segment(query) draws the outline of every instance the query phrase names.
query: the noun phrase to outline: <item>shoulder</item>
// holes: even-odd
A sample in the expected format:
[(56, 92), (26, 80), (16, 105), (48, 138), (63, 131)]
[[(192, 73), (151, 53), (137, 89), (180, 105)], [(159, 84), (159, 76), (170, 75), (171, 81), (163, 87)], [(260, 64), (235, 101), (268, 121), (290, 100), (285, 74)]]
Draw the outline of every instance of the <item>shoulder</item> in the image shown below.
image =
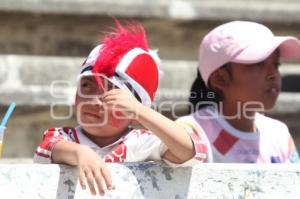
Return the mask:
[(78, 141), (78, 133), (76, 129), (77, 128), (71, 127), (56, 127), (54, 128), (50, 128), (45, 131), (43, 137), (44, 135), (44, 139), (50, 138), (53, 137), (57, 137), (63, 138), (69, 140), (73, 140)]
[(277, 140), (277, 142), (283, 143), (287, 142), (287, 140), (291, 139), (291, 136), (288, 128), (287, 125), (280, 121), (261, 114), (258, 114), (255, 122), (257, 127), (261, 134), (261, 139), (268, 140)]
[(149, 130), (141, 128), (142, 129), (133, 129), (128, 132), (125, 136), (125, 137), (123, 138), (128, 139), (136, 138), (147, 137), (155, 135)]
[(264, 128), (265, 129), (279, 131), (283, 131), (287, 132), (289, 131), (287, 125), (284, 123), (276, 119), (258, 113), (256, 117), (256, 121), (257, 125)]
[(175, 122), (182, 125), (192, 125), (196, 122), (194, 117), (193, 114), (191, 114), (189, 115), (183, 116), (177, 119)]
[(75, 131), (77, 130), (73, 127), (51, 127), (53, 128), (49, 128), (44, 132), (52, 132), (56, 131), (61, 132), (66, 132)]
[(187, 129), (189, 129), (195, 131), (202, 131), (202, 126), (208, 123), (209, 123), (212, 118), (210, 115), (211, 114), (206, 111), (209, 109), (205, 108), (203, 108), (189, 115), (181, 117), (176, 120), (176, 124), (177, 123)]
[(65, 134), (69, 135), (70, 134), (74, 134), (76, 131), (77, 130), (73, 127), (53, 127), (55, 128), (50, 128), (45, 131), (44, 130), (44, 135), (49, 134)]
[(125, 136), (124, 137), (124, 143), (129, 146), (138, 146), (147, 144), (152, 143), (160, 142), (160, 139), (154, 134), (149, 130), (145, 129), (133, 129)]

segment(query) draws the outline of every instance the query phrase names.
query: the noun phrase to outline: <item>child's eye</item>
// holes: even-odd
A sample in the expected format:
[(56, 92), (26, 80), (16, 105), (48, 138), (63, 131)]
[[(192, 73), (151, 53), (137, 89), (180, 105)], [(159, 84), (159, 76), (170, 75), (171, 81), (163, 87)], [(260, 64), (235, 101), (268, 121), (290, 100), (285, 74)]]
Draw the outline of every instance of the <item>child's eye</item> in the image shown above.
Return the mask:
[(82, 93), (86, 95), (94, 95), (99, 93), (99, 90), (97, 86), (94, 82), (88, 81), (82, 81), (80, 85), (81, 94)]
[(108, 91), (114, 89), (119, 88), (117, 86), (111, 83), (108, 83), (107, 85), (107, 89)]
[(254, 64), (258, 67), (262, 67), (266, 64), (265, 63), (263, 60), (262, 62), (260, 62), (256, 64)]
[(82, 82), (81, 87), (86, 88), (92, 88), (93, 87), (92, 83), (88, 82)]

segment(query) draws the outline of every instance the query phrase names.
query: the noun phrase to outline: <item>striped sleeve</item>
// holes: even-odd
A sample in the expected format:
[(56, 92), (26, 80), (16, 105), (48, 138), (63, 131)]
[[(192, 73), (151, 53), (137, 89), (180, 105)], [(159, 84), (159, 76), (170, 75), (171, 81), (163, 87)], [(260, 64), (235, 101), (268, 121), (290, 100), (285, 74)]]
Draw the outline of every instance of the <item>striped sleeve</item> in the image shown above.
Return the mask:
[(56, 143), (57, 143), (61, 140), (66, 140), (75, 141), (71, 138), (74, 136), (72, 136), (75, 130), (76, 129), (70, 128), (51, 128), (47, 130), (44, 133), (42, 141), (39, 145), (35, 151), (34, 156), (34, 163), (40, 163), (49, 164), (52, 162), (51, 159), (51, 154), (52, 150)]
[(195, 159), (200, 161), (201, 162), (208, 162), (208, 148), (205, 137), (206, 136), (202, 130), (192, 121), (187, 118), (184, 118), (184, 117), (177, 120), (175, 121), (184, 128), (191, 138), (191, 139), (193, 142), (195, 150), (196, 153), (194, 157)]

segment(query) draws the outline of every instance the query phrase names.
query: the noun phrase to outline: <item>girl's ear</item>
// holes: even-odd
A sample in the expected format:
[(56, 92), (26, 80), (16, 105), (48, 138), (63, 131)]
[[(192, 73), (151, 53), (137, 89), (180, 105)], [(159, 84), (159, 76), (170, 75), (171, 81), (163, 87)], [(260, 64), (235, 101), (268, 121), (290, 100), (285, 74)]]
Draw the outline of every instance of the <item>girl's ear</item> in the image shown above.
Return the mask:
[(222, 91), (229, 86), (231, 78), (230, 77), (229, 71), (228, 71), (224, 68), (219, 68), (219, 69), (212, 73), (211, 77), (210, 78), (210, 85), (213, 89)]

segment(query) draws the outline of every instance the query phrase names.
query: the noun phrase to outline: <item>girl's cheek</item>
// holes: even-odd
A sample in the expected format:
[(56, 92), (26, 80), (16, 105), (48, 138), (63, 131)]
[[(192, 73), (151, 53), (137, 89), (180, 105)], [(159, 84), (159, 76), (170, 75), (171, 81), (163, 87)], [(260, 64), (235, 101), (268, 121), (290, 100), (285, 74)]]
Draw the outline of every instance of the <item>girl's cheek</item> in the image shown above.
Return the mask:
[(78, 93), (77, 91), (75, 98), (75, 106), (77, 106), (80, 102), (80, 98), (78, 94)]
[(85, 99), (81, 97), (77, 95), (76, 94), (75, 100), (74, 107), (75, 105), (75, 110), (76, 112), (81, 110), (81, 109), (84, 107), (80, 105), (82, 104), (83, 105), (82, 103), (86, 101), (87, 100), (83, 100)]

